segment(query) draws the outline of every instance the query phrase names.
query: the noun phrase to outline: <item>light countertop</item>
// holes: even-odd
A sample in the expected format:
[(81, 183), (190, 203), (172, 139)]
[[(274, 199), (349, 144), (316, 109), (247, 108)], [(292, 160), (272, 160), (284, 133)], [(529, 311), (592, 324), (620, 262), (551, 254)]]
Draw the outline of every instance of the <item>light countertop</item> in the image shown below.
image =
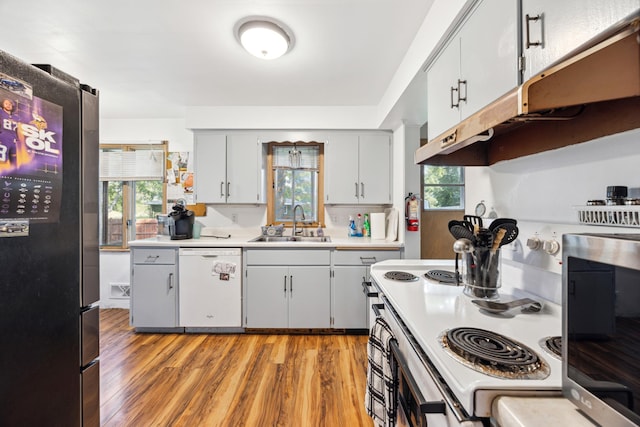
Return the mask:
[(584, 427), (591, 427), (596, 426), (590, 420), (580, 413), (576, 407), (567, 399), (560, 397), (555, 398), (551, 397), (524, 397), (502, 396), (495, 399), (492, 406), (493, 408), (492, 414), (496, 424), (501, 427), (559, 426)]
[(375, 240), (365, 237), (351, 237), (326, 234), (331, 238), (331, 242), (252, 242), (251, 240), (258, 237), (259, 233), (251, 234), (241, 233), (235, 234), (232, 232), (230, 236), (228, 233), (218, 233), (219, 237), (202, 236), (197, 239), (171, 240), (169, 236), (159, 236), (146, 239), (136, 240), (129, 242), (129, 246), (133, 248), (138, 247), (215, 247), (270, 248), (282, 248), (286, 247), (307, 248), (322, 248), (359, 249), (363, 250), (378, 249), (385, 249), (392, 250), (404, 247), (403, 243), (397, 241)]

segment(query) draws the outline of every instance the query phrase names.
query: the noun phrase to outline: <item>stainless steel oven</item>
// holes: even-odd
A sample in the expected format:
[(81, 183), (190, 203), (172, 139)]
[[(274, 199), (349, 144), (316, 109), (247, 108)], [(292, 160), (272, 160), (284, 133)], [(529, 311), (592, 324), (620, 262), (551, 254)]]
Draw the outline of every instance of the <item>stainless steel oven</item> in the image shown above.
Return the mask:
[(634, 426), (640, 424), (640, 234), (565, 234), (563, 238), (564, 249), (563, 254), (563, 394), (587, 415), (601, 425), (612, 426)]

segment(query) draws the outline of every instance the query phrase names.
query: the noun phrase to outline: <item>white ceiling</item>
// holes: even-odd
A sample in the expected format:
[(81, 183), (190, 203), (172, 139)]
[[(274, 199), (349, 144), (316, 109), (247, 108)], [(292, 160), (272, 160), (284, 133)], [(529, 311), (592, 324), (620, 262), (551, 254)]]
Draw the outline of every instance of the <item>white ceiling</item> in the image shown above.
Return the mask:
[[(397, 69), (432, 5), (433, 0), (123, 0), (99, 1), (75, 0), (22, 0), (0, 2), (3, 35), (0, 49), (31, 63), (48, 63), (99, 89), (101, 96), (101, 117), (106, 118), (184, 118), (185, 107), (212, 106), (375, 106), (379, 104)], [(286, 24), (294, 33), (296, 42), (293, 50), (279, 60), (265, 61), (251, 56), (240, 47), (233, 34), (234, 25), (241, 19), (251, 15), (270, 16)]]

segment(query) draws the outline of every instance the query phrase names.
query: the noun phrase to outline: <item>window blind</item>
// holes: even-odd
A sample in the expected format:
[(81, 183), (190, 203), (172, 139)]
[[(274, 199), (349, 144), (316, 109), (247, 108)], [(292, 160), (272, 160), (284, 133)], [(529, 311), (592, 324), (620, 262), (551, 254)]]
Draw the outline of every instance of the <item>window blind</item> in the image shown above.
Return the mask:
[(318, 170), (319, 146), (289, 146), (278, 146), (274, 147), (273, 156), (273, 167), (279, 169), (283, 168), (288, 169), (297, 169)]
[(100, 155), (100, 170), (99, 175), (101, 181), (117, 180), (124, 181), (153, 180), (162, 180), (164, 176), (164, 168), (165, 164), (164, 151), (160, 150), (141, 150), (129, 151), (101, 150)]

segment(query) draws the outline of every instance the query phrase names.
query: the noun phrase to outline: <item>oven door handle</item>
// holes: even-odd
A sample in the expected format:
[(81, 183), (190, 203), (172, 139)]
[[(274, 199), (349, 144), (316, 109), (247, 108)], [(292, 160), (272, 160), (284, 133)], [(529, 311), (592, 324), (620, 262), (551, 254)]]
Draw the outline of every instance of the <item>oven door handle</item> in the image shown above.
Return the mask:
[(376, 317), (380, 317), (381, 315), (380, 310), (384, 310), (384, 304), (380, 303), (378, 304), (372, 304), (372, 309)]
[(363, 289), (363, 293), (364, 293), (366, 297), (378, 297), (378, 293), (376, 292), (370, 292), (369, 289), (372, 285), (371, 281), (363, 281), (361, 284)]
[[(398, 364), (398, 368), (403, 372), (403, 376), (406, 380), (413, 398), (417, 404), (420, 414), (446, 414), (446, 404), (443, 400), (439, 401), (426, 401), (419, 389), (415, 380), (411, 374), (407, 363), (402, 355), (398, 346), (397, 341), (391, 339), (390, 344), (390, 348), (394, 358)], [(404, 406), (406, 404), (402, 400), (400, 403)]]

